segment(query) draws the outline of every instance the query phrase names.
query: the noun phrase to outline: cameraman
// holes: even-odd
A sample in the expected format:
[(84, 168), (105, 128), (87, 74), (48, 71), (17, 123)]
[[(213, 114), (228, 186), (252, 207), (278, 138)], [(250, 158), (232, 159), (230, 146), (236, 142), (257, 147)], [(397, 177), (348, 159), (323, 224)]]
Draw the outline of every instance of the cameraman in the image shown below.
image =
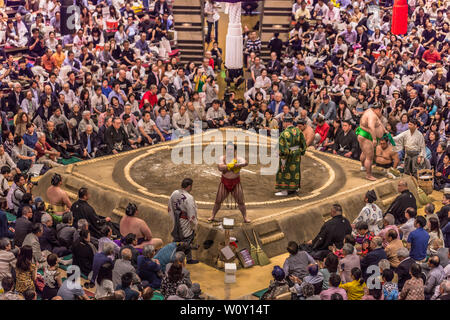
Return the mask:
[(225, 110), (222, 108), (220, 100), (215, 99), (212, 103), (212, 107), (208, 109), (208, 111), (206, 115), (206, 119), (209, 128), (219, 128), (224, 126), (227, 122)]
[(218, 99), (219, 88), (217, 84), (216, 84), (213, 76), (208, 76), (206, 80), (206, 84), (204, 85), (205, 99), (206, 110), (207, 110), (211, 107), (212, 103), (215, 99)]
[(8, 193), (7, 197), (10, 197), (11, 201), (11, 205), (10, 208), (13, 209), (15, 214), (17, 215), (18, 213), (18, 209), (20, 208), (22, 199), (24, 195), (24, 194), (28, 193), (31, 194), (32, 192), (33, 184), (29, 179), (27, 183), (26, 175), (22, 174), (16, 174), (14, 177), (14, 183), (11, 187)]
[(243, 99), (238, 99), (236, 103), (236, 108), (234, 108), (230, 115), (229, 121), (230, 125), (231, 125), (238, 128), (245, 128), (245, 121), (247, 120), (249, 112), (247, 108), (245, 106), (244, 108), (244, 103)]
[(245, 122), (248, 130), (252, 129), (258, 133), (261, 128), (262, 130), (262, 123), (264, 119), (263, 115), (259, 110), (257, 105), (253, 104), (250, 109), (251, 111), (248, 115), (247, 119)]

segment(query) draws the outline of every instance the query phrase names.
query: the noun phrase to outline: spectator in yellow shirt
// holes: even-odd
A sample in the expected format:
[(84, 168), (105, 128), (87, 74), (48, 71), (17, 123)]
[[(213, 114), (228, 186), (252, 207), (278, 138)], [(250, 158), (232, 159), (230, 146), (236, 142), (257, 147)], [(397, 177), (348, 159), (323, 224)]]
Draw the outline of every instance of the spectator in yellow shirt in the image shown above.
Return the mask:
[(362, 277), (362, 273), (361, 269), (355, 267), (351, 271), (351, 273), (353, 281), (345, 283), (346, 284), (340, 284), (339, 287), (344, 289), (346, 291), (348, 298), (348, 300), (361, 300), (364, 295), (364, 290), (366, 287), (366, 285), (363, 278)]

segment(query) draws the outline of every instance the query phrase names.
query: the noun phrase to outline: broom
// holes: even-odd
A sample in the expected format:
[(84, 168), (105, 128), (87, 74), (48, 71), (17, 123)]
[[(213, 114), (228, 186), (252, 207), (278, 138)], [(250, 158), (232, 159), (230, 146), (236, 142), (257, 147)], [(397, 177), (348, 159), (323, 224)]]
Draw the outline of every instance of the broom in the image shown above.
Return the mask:
[(254, 262), (255, 265), (259, 264), (258, 261), (257, 250), (256, 248), (250, 240), (247, 234), (246, 230), (243, 230), (246, 237), (250, 245), (250, 253), (251, 257)]
[(259, 264), (259, 265), (263, 266), (269, 264), (270, 264), (270, 260), (260, 246), (258, 241), (257, 238), (255, 231), (253, 229), (253, 232), (255, 240), (257, 247), (256, 252)]

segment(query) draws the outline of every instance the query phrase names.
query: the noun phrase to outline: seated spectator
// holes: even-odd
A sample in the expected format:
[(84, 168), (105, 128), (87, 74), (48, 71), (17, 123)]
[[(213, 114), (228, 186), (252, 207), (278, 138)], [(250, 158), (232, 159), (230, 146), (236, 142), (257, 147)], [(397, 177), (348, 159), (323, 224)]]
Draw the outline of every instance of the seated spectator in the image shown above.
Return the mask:
[(113, 254), (111, 255), (111, 259), (114, 260), (114, 257), (119, 255), (120, 250), (120, 246), (113, 241), (112, 238), (112, 230), (110, 226), (106, 225), (104, 225), (101, 230), (101, 232), (103, 236), (99, 239), (98, 244), (98, 253), (102, 252), (105, 244), (109, 244), (113, 246), (114, 250)]
[(369, 190), (366, 194), (364, 200), (366, 204), (362, 209), (357, 217), (353, 222), (354, 225), (361, 221), (363, 221), (367, 223), (369, 231), (377, 235), (380, 231), (380, 227), (383, 218), (383, 214), (380, 208), (374, 203), (378, 199), (374, 190)]
[(320, 230), (318, 235), (314, 239), (309, 241), (308, 244), (312, 245), (313, 250), (317, 251), (317, 254), (312, 256), (315, 258), (325, 253), (328, 254), (328, 247), (334, 245), (339, 249), (342, 248), (345, 235), (350, 234), (352, 230), (350, 223), (346, 218), (342, 216), (342, 207), (338, 204), (334, 204), (331, 208), (330, 214), (332, 218), (326, 222), (324, 224)]
[(125, 294), (125, 300), (136, 300), (140, 297), (140, 293), (137, 291), (132, 289), (131, 287), (133, 280), (133, 275), (131, 272), (127, 272), (121, 276), (121, 282), (116, 288), (116, 290), (122, 290)]
[(398, 250), (404, 247), (402, 242), (398, 236), (398, 232), (392, 229), (387, 232), (386, 237), (388, 243), (385, 249), (386, 254), (392, 268), (394, 268), (394, 269), (398, 267), (400, 263), (400, 261), (397, 255)]
[(73, 281), (73, 277), (76, 273), (76, 269), (69, 269), (67, 272), (67, 279), (63, 282), (61, 286), (58, 290), (57, 295), (63, 299), (61, 300), (89, 300), (89, 297), (88, 297), (78, 281)]
[(415, 262), (409, 255), (408, 249), (404, 248), (404, 247), (399, 249), (398, 248), (397, 255), (400, 261), (400, 263), (396, 270), (396, 272), (398, 276), (398, 288), (400, 292), (403, 288), (405, 282), (411, 278), (410, 272), (409, 272), (411, 265), (415, 263)]
[(73, 260), (73, 264), (79, 267), (82, 274), (88, 276), (92, 272), (94, 255), (96, 254), (97, 250), (90, 240), (90, 234), (89, 230), (82, 230), (80, 233), (80, 237), (78, 241), (76, 241), (72, 247)]
[(271, 280), (267, 291), (265, 292), (261, 298), (261, 300), (275, 300), (277, 296), (289, 292), (289, 288), (288, 284), (285, 279), (286, 275), (282, 268), (278, 266), (275, 266), (272, 272), (273, 280)]
[(14, 280), (12, 277), (8, 276), (3, 278), (1, 282), (1, 286), (3, 290), (3, 292), (0, 296), (0, 300), (24, 300), (24, 297), (16, 291), (15, 290)]
[(60, 272), (58, 269), (59, 266), (58, 261), (58, 256), (55, 254), (51, 254), (47, 256), (47, 264), (44, 269), (44, 280), (45, 286), (42, 293), (42, 298), (45, 300), (50, 300), (56, 296), (60, 287), (62, 286), (62, 281)]
[(97, 215), (94, 209), (88, 202), (90, 195), (89, 190), (83, 187), (79, 189), (78, 194), (78, 200), (72, 204), (71, 211), (73, 214), (74, 220), (74, 224), (77, 224), (80, 219), (85, 219), (88, 223), (90, 232), (92, 232), (92, 237), (98, 239), (102, 236), (101, 231), (102, 226), (111, 221), (110, 217), (101, 217)]
[(16, 266), (17, 259), (11, 249), (11, 242), (9, 239), (5, 238), (0, 238), (0, 281), (1, 281), (6, 278), (11, 277), (12, 277), (12, 273)]
[(370, 250), (365, 257), (361, 259), (361, 270), (363, 273), (363, 279), (366, 281), (372, 275), (373, 271), (368, 269), (370, 266), (377, 265), (383, 259), (387, 259), (386, 254), (382, 246), (382, 239), (379, 237), (374, 237), (370, 243)]
[(37, 275), (37, 269), (36, 264), (33, 263), (33, 250), (31, 246), (22, 246), (17, 258), (16, 269), (16, 291), (21, 294), (30, 289), (34, 291), (35, 289), (35, 283)]
[(101, 252), (97, 252), (94, 256), (92, 262), (92, 275), (90, 278), (91, 284), (96, 283), (97, 277), (102, 267), (105, 263), (110, 263), (111, 265), (111, 282), (112, 280), (112, 271), (113, 259), (111, 259), (111, 256), (114, 256), (114, 246), (110, 243), (105, 243), (103, 247), (103, 251)]
[(329, 288), (320, 292), (320, 299), (323, 300), (331, 300), (331, 296), (336, 293), (340, 294), (342, 296), (343, 300), (347, 300), (347, 295), (346, 291), (338, 286), (341, 284), (341, 278), (337, 273), (333, 273), (330, 275), (329, 282)]
[(32, 219), (33, 213), (32, 208), (28, 206), (23, 206), (21, 216), (16, 220), (14, 238), (14, 244), (19, 247), (21, 247), (25, 238), (32, 230), (32, 223), (30, 220)]
[(438, 256), (434, 255), (428, 259), (428, 267), (430, 268), (430, 272), (429, 272), (426, 280), (424, 289), (425, 299), (430, 300), (435, 293), (435, 289), (439, 286), (446, 276), (444, 269), (440, 264), (440, 260)]
[[(165, 266), (166, 268), (166, 275), (167, 275), (170, 268), (174, 263), (179, 265), (182, 267), (182, 271), (184, 279), (186, 279), (186, 283), (189, 288), (192, 286), (191, 275), (190, 271), (186, 268), (186, 256), (183, 251), (179, 251), (177, 252), (176, 252), (172, 262), (170, 262)], [(161, 266), (161, 261), (160, 264)], [(162, 266), (161, 269), (162, 271)]]
[[(138, 257), (138, 266), (137, 270), (138, 274), (142, 281), (147, 281), (150, 287), (154, 289), (159, 289), (161, 286), (161, 274), (160, 272), (161, 268), (158, 260), (154, 259), (155, 251), (154, 247), (149, 244), (143, 247), (142, 255)], [(181, 272), (182, 266), (176, 266), (180, 268), (180, 274)], [(160, 291), (163, 291), (162, 287)]]
[(109, 262), (106, 262), (101, 265), (95, 282), (96, 282), (96, 286), (95, 297), (96, 299), (100, 299), (113, 294), (114, 292), (114, 287), (112, 279), (112, 276), (113, 264)]
[(383, 286), (382, 287), (384, 298), (384, 300), (396, 300), (398, 299), (398, 295), (399, 293), (397, 283), (393, 282), (394, 276), (394, 271), (390, 269), (384, 269), (382, 273)]
[(399, 295), (399, 300), (425, 300), (424, 291), (424, 285), (423, 280), (421, 276), (421, 272), (422, 272), (420, 267), (417, 263), (413, 263), (410, 267), (409, 271), (411, 278), (406, 281)]
[(112, 273), (112, 280), (115, 288), (120, 285), (122, 276), (127, 273), (131, 273), (133, 276), (133, 283), (140, 283), (140, 278), (137, 276), (135, 267), (131, 264), (132, 254), (131, 250), (128, 248), (126, 248), (121, 250), (120, 254), (121, 258), (115, 261), (114, 266)]
[(32, 260), (35, 265), (40, 267), (46, 260), (46, 256), (51, 252), (45, 251), (47, 252), (42, 252), (40, 244), (40, 237), (42, 237), (44, 231), (42, 223), (34, 223), (32, 226), (31, 232), (26, 236), (23, 242), (22, 246), (28, 246), (32, 247), (33, 254), (33, 258)]
[(347, 294), (348, 298), (348, 300), (361, 300), (364, 295), (364, 291), (366, 287), (366, 284), (363, 279), (361, 270), (358, 268), (353, 268), (351, 271), (352, 278), (353, 280), (344, 284), (340, 284), (339, 287), (345, 290)]
[(399, 235), (399, 231), (397, 226), (394, 224), (395, 220), (394, 216), (389, 213), (384, 216), (383, 221), (383, 229), (381, 229), (378, 235), (378, 236), (382, 237), (383, 241), (383, 247), (386, 247), (388, 244), (387, 237), (387, 233), (391, 230), (395, 230), (398, 235)]
[(345, 283), (353, 281), (351, 274), (351, 270), (354, 268), (360, 269), (360, 257), (356, 253), (356, 251), (353, 245), (349, 243), (345, 243), (343, 247), (342, 254), (343, 252), (343, 258), (339, 260), (339, 264), (338, 267), (341, 275), (341, 279), (342, 283)]
[(57, 162), (60, 156), (60, 152), (56, 151), (56, 149), (52, 148), (46, 141), (46, 137), (44, 133), (40, 132), (38, 135), (38, 141), (35, 146), (36, 156), (36, 162), (43, 164), (50, 168), (63, 166)]
[(410, 257), (417, 262), (421, 261), (425, 259), (427, 255), (427, 249), (430, 237), (428, 233), (424, 228), (426, 224), (426, 220), (423, 216), (419, 216), (415, 218), (414, 223), (415, 230), (411, 231), (406, 239), (407, 241), (407, 245), (410, 250)]
[(73, 225), (73, 215), (71, 211), (65, 212), (62, 216), (62, 222), (56, 225), (56, 229), (57, 239), (61, 246), (67, 248), (71, 248), (75, 241), (78, 240), (79, 235), (76, 229)]
[(405, 211), (408, 207), (417, 210), (416, 198), (414, 196), (408, 189), (408, 186), (405, 180), (400, 180), (398, 183), (398, 191), (400, 195), (396, 197), (386, 212), (391, 214), (394, 216), (396, 225), (405, 223), (407, 220), (405, 216)]
[(169, 270), (167, 275), (163, 277), (162, 281), (161, 282), (161, 293), (164, 297), (166, 299), (170, 296), (176, 294), (176, 290), (180, 284), (184, 284), (187, 285), (186, 280), (183, 276), (182, 271), (182, 267), (178, 265), (173, 264)]
[(304, 250), (299, 250), (299, 247), (297, 243), (291, 240), (288, 244), (287, 250), (290, 255), (285, 261), (283, 267), (284, 272), (287, 278), (288, 278), (292, 275), (302, 280), (308, 273), (307, 269), (309, 265), (315, 263), (314, 259)]

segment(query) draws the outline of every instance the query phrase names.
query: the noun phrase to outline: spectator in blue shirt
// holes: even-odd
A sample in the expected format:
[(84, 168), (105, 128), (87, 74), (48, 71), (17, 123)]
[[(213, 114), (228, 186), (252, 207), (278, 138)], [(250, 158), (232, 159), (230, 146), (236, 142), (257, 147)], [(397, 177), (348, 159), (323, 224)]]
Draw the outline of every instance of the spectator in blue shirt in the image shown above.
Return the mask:
[(23, 136), (24, 144), (33, 149), (34, 149), (35, 146), (38, 140), (37, 134), (34, 129), (34, 125), (30, 123), (26, 124), (26, 132)]
[(409, 235), (407, 240), (408, 244), (408, 248), (410, 248), (410, 257), (416, 261), (421, 261), (426, 258), (427, 254), (427, 250), (429, 239), (430, 237), (428, 233), (424, 228), (426, 224), (426, 219), (421, 216), (417, 216), (415, 222), (416, 230), (412, 231)]
[(161, 270), (160, 264), (158, 260), (153, 258), (155, 254), (155, 248), (151, 245), (146, 245), (143, 249), (142, 255), (138, 257), (138, 269), (137, 267), (138, 275), (142, 281), (147, 281), (149, 286), (153, 289), (159, 289), (161, 285), (161, 279), (159, 275)]

